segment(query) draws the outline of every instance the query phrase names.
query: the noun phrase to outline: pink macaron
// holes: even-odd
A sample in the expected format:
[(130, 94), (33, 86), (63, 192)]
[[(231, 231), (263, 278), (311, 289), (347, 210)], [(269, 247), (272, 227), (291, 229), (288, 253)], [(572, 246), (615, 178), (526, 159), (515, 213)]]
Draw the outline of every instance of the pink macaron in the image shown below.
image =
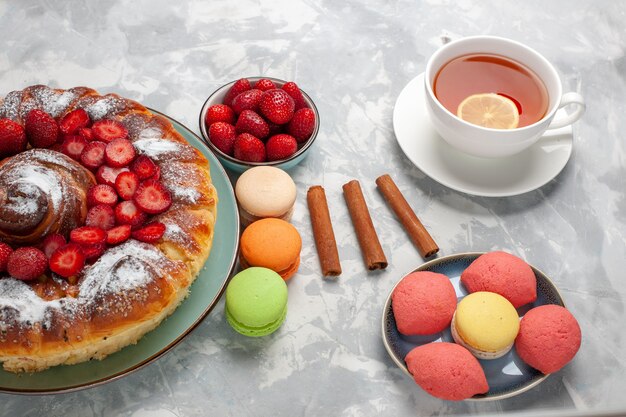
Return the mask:
[(530, 310), (525, 314), (520, 323), (520, 329), (515, 342), (515, 348), (520, 358), (529, 365), (545, 374), (549, 374), (558, 371), (573, 359), (580, 347), (582, 334), (579, 324), (572, 314), (566, 308), (556, 305), (543, 305)]
[(461, 275), (461, 281), (470, 293), (481, 291), (494, 292), (506, 298), (516, 308), (535, 301), (537, 297), (536, 278), (532, 268), (523, 260), (506, 252), (496, 251), (482, 254), (466, 268)]
[(440, 332), (449, 326), (457, 304), (457, 297), (454, 289), (448, 277), (442, 274), (425, 271), (418, 271), (405, 276), (398, 284), (392, 294), (392, 308), (398, 330), (405, 335), (426, 335)]
[(435, 342), (419, 346), (411, 350), (407, 355), (405, 359), (409, 371), (418, 385), (428, 393), (440, 399), (459, 401), (488, 392), (489, 388), (484, 371), (476, 358), (466, 349), (455, 343)]

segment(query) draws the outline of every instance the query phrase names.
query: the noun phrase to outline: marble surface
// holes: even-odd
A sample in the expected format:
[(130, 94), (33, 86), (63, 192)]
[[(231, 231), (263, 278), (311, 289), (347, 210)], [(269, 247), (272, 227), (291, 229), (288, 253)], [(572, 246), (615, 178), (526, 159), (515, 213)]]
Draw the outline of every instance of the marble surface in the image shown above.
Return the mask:
[[(622, 130), (626, 113), (625, 2), (575, 0), (508, 2), (493, 0), (414, 0), (392, 1), (266, 0), (229, 2), (146, 0), (91, 1), (0, 0), (0, 95), (36, 83), (66, 88), (80, 84), (126, 96), (169, 114), (198, 132), (197, 117), (204, 99), (223, 83), (243, 76), (264, 75), (297, 81), (316, 101), (323, 124), (310, 156), (291, 172), (299, 188), (293, 222), (301, 232), (304, 244), (300, 271), (289, 283), (289, 314), (280, 331), (262, 339), (247, 339), (230, 330), (223, 315), (223, 300), (192, 334), (159, 360), (126, 377), (98, 387), (73, 393), (42, 396), (0, 395), (0, 415), (39, 416), (174, 416), (215, 415), (336, 416), (475, 414), (524, 412), (530, 415), (626, 409), (626, 355), (623, 326), (626, 320), (624, 278), (626, 267), (626, 145)], [(554, 280), (583, 329), (583, 345), (574, 362), (539, 386), (515, 398), (492, 402), (444, 402), (427, 395), (394, 365), (381, 343), (380, 319), (385, 298), (400, 276), (424, 262), (375, 188), (375, 177), (389, 172), (441, 247), (440, 255), (469, 251), (507, 250), (531, 262)], [(474, 34), (488, 34), (514, 38), (540, 51), (557, 67), (566, 89), (583, 94), (589, 109), (574, 130), (574, 154), (561, 174), (542, 188), (519, 196), (504, 198), (475, 197), (444, 188), (412, 165), (397, 145), (391, 123), (394, 100), (405, 85), (424, 69), (426, 60), (444, 41)], [(306, 189), (317, 183), (326, 188), (344, 272), (336, 282), (322, 280), (306, 206)], [(340, 187), (353, 178), (360, 181), (390, 266), (383, 272), (366, 272)]]

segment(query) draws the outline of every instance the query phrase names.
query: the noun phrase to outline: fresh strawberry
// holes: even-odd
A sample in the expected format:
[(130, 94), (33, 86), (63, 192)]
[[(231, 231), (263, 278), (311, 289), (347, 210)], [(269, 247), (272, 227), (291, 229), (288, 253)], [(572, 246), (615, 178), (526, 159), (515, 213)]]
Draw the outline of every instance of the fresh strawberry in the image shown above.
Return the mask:
[(48, 260), (44, 252), (34, 247), (20, 247), (11, 253), (8, 258), (7, 265), (7, 271), (11, 277), (21, 280), (33, 280), (45, 273), (48, 265)]
[(237, 138), (234, 145), (234, 156), (238, 159), (249, 162), (262, 162), (266, 161), (266, 152), (264, 143), (256, 137), (247, 133), (241, 133)]
[(156, 243), (162, 237), (165, 232), (166, 227), (163, 223), (159, 222), (152, 222), (132, 232), (132, 237), (137, 240), (148, 243)]
[(64, 116), (59, 123), (59, 128), (62, 134), (67, 135), (72, 135), (76, 134), (82, 128), (89, 127), (91, 121), (89, 116), (87, 112), (83, 109), (75, 109), (69, 113)]
[(137, 189), (139, 185), (139, 178), (133, 171), (119, 173), (115, 183), (115, 188), (119, 196), (124, 200), (131, 200)]
[(94, 138), (103, 142), (108, 143), (116, 139), (124, 139), (128, 137), (128, 132), (126, 128), (119, 122), (114, 120), (108, 119), (103, 119), (105, 120), (100, 120), (94, 123), (92, 127), (91, 127)]
[(159, 166), (157, 164), (156, 169), (156, 171), (154, 175), (153, 175), (148, 179), (159, 181), (161, 176), (161, 170)]
[(75, 243), (82, 244), (91, 244), (104, 243), (106, 239), (106, 232), (99, 227), (89, 226), (84, 226), (74, 229), (70, 233), (70, 241)]
[(114, 187), (117, 176), (122, 172), (127, 172), (130, 170), (126, 167), (119, 168), (110, 167), (106, 165), (101, 165), (96, 174), (97, 183), (109, 185), (112, 187)]
[(56, 142), (58, 143), (53, 144), (49, 149), (60, 153), (63, 153), (63, 147), (62, 143)]
[(33, 148), (48, 148), (58, 141), (59, 135), (59, 128), (57, 122), (47, 113), (39, 109), (33, 109), (26, 116), (24, 129), (29, 142)]
[(295, 103), (293, 99), (286, 91), (278, 89), (274, 89), (264, 92), (260, 100), (259, 105), (260, 113), (267, 119), (272, 122), (279, 124), (283, 124), (289, 122), (293, 116), (295, 107)]
[(285, 159), (289, 157), (295, 153), (297, 149), (297, 143), (296, 139), (292, 136), (285, 134), (280, 134), (271, 137), (266, 143), (267, 161), (273, 161)]
[(49, 267), (54, 273), (67, 278), (77, 274), (82, 270), (85, 262), (85, 256), (80, 245), (73, 243), (69, 243), (57, 249), (51, 256), (49, 262)]
[(315, 128), (316, 122), (315, 114), (313, 110), (309, 108), (303, 108), (296, 111), (293, 117), (287, 126), (287, 133), (294, 137), (298, 143), (304, 143), (310, 138)]
[(252, 110), (245, 110), (240, 114), (235, 127), (237, 134), (248, 133), (258, 138), (263, 139), (269, 134), (269, 128), (268, 124), (259, 114)]
[(80, 136), (76, 135), (70, 135), (66, 136), (62, 144), (62, 153), (70, 157), (75, 160), (80, 161), (81, 155), (84, 149), (88, 142)]
[(13, 250), (9, 245), (3, 242), (0, 242), (0, 272), (5, 272), (7, 267), (8, 259)]
[(129, 225), (134, 229), (142, 225), (146, 221), (147, 217), (146, 213), (142, 212), (132, 200), (124, 201), (118, 204), (115, 208), (115, 217), (117, 224), (124, 225), (124, 224)]
[(130, 170), (136, 174), (139, 180), (144, 180), (149, 178), (156, 174), (157, 171), (157, 167), (153, 161), (149, 157), (145, 155), (139, 155), (133, 162), (130, 167)]
[(223, 122), (217, 122), (212, 124), (209, 128), (209, 138), (212, 144), (216, 147), (221, 151), (228, 155), (232, 155), (233, 149), (233, 145), (236, 135), (236, 131), (234, 126), (230, 124)]
[(302, 108), (307, 108), (308, 106), (300, 89), (295, 82), (287, 82), (282, 86), (282, 90), (286, 91), (293, 99), (295, 104), (295, 110), (298, 110)]
[(262, 91), (266, 91), (268, 90), (277, 88), (275, 84), (270, 80), (266, 78), (262, 79), (261, 79), (255, 83), (254, 88)]
[(114, 210), (110, 205), (100, 204), (92, 207), (89, 210), (86, 217), (85, 224), (86, 226), (95, 227), (105, 230), (111, 229), (115, 225), (115, 221)]
[(238, 95), (243, 92), (251, 89), (251, 86), (248, 80), (243, 78), (236, 81), (226, 94), (224, 99), (223, 104), (231, 106), (233, 99)]
[(208, 128), (214, 123), (218, 122), (222, 122), (230, 124), (234, 124), (235, 120), (235, 114), (232, 108), (224, 104), (217, 104), (209, 107), (206, 114), (205, 119), (205, 123)]
[(280, 133), (284, 133), (286, 126), (287, 125), (279, 125), (272, 122), (267, 122), (269, 128), (269, 132), (266, 138), (266, 139), (270, 137)]
[(105, 184), (100, 184), (90, 187), (87, 193), (87, 203), (88, 207), (90, 207), (102, 204), (106, 205), (113, 206), (117, 203), (118, 196), (115, 190), (112, 186)]
[(105, 251), (107, 247), (105, 243), (98, 243), (96, 244), (81, 244), (80, 246), (83, 253), (85, 257), (85, 261), (89, 263), (95, 262)]
[(84, 138), (87, 142), (94, 140), (94, 137), (93, 132), (91, 128), (80, 128), (78, 131), (78, 135)]
[(129, 165), (134, 159), (136, 155), (135, 149), (132, 143), (127, 139), (117, 138), (106, 145), (105, 157), (107, 164), (112, 167), (121, 167)]
[(112, 228), (107, 231), (106, 243), (110, 245), (116, 245), (121, 243), (129, 239), (131, 235), (131, 224), (123, 224)]
[(232, 110), (238, 115), (244, 110), (252, 110), (257, 111), (260, 99), (263, 92), (257, 89), (252, 89), (241, 93), (234, 98), (232, 102)]
[(53, 252), (58, 248), (66, 244), (66, 240), (64, 236), (58, 233), (54, 233), (47, 235), (42, 244), (41, 248), (45, 255), (49, 259)]
[(105, 150), (107, 146), (104, 142), (94, 140), (86, 144), (81, 154), (80, 160), (83, 165), (88, 168), (94, 170), (100, 167), (104, 163), (105, 155)]
[(146, 180), (140, 184), (135, 193), (133, 200), (139, 209), (150, 214), (157, 214), (165, 211), (172, 205), (172, 200), (170, 192), (165, 188), (161, 182), (153, 180)]
[(5, 157), (14, 155), (27, 149), (27, 138), (23, 127), (19, 124), (9, 119), (0, 119), (0, 159)]

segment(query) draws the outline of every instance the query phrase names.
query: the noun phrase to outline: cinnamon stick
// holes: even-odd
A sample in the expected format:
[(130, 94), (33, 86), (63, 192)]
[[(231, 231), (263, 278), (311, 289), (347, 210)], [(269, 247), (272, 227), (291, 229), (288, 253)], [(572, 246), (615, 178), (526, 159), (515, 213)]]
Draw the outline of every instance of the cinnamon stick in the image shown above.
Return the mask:
[(376, 183), (384, 198), (390, 206), (404, 227), (406, 231), (417, 248), (421, 256), (425, 258), (429, 257), (435, 254), (439, 251), (439, 247), (420, 221), (392, 179), (388, 174), (384, 174), (376, 179)]
[(337, 247), (330, 216), (325, 192), (323, 187), (317, 185), (309, 188), (307, 195), (307, 200), (313, 231), (314, 238), (322, 271), (323, 276), (338, 276), (342, 273)]
[(355, 180), (353, 180), (343, 185), (344, 196), (357, 236), (364, 260), (368, 270), (374, 270), (386, 268), (388, 264), (371, 219), (359, 182)]

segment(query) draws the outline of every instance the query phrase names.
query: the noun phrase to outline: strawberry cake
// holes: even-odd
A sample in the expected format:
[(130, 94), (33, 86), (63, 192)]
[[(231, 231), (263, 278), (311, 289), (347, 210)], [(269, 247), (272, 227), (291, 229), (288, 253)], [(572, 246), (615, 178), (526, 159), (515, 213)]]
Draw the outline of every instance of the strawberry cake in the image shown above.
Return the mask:
[(101, 95), (95, 90), (83, 87), (61, 90), (38, 85), (7, 94), (0, 102), (0, 358), (5, 370), (13, 372), (36, 372), (53, 366), (103, 358), (138, 340), (170, 314), (188, 294), (191, 285), (210, 253), (216, 217), (217, 193), (211, 182), (208, 160), (179, 134), (168, 120), (137, 103), (114, 94)]

